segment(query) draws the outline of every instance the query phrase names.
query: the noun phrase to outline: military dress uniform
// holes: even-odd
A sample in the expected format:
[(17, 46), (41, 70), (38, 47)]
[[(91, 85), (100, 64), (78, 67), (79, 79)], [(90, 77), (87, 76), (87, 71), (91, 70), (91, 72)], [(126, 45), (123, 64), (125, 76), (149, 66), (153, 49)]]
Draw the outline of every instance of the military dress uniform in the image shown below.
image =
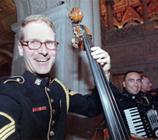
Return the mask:
[[(155, 131), (151, 132), (152, 130), (149, 122), (147, 118), (147, 112), (151, 109), (153, 109), (154, 105), (152, 103), (145, 94), (146, 93), (141, 92), (141, 91), (137, 94), (130, 94), (128, 91), (124, 90), (122, 94), (119, 95), (117, 99), (117, 103), (121, 113), (122, 117), (124, 121), (124, 123), (129, 133), (130, 133), (130, 129), (129, 127), (138, 121), (143, 123), (142, 126), (144, 126), (145, 130), (144, 131), (146, 132), (146, 136), (149, 138), (158, 138), (153, 134), (151, 134)], [(126, 113), (128, 109), (133, 110), (136, 106), (138, 110), (133, 114), (130, 112), (125, 115), (125, 111), (126, 109)], [(127, 120), (130, 118), (135, 116), (136, 117), (137, 114), (137, 121), (136, 121), (134, 117), (132, 124), (132, 120)], [(136, 127), (135, 125), (135, 132), (137, 129), (137, 128), (139, 125)], [(131, 116), (128, 114), (132, 114)], [(139, 134), (140, 133), (136, 134), (139, 135)], [(153, 115), (155, 115), (154, 113)], [(140, 118), (139, 116), (140, 114)], [(141, 118), (141, 122), (140, 120)], [(139, 129), (138, 130), (139, 132)]]
[(26, 140), (33, 139), (31, 140), (40, 139), (64, 139), (65, 134), (66, 118), (68, 112), (72, 112), (90, 117), (93, 117), (101, 113), (102, 111), (100, 100), (96, 88), (93, 90), (92, 95), (82, 95), (74, 92), (68, 89), (57, 79), (42, 78), (35, 75), (27, 71), (25, 71), (23, 75), (19, 76), (11, 77), (7, 77), (1, 78), (0, 83), (0, 140), (10, 139), (15, 140), (21, 139), (22, 140)]

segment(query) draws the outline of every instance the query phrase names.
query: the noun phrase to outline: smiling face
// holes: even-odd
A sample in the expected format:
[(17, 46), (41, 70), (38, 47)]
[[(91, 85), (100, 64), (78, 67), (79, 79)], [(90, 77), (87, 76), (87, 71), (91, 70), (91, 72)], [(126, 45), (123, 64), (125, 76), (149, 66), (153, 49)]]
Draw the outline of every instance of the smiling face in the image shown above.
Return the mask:
[[(44, 44), (37, 50), (30, 50), (27, 46), (23, 46), (20, 42), (18, 45), (19, 50), (19, 54), (24, 57), (23, 58), (25, 66), (26, 69), (32, 73), (36, 74), (37, 75), (48, 75), (55, 61), (56, 57), (57, 50), (56, 49), (52, 50), (48, 50), (45, 46)], [(55, 41), (55, 34), (54, 32), (46, 23), (42, 22), (30, 22), (24, 27), (24, 31), (23, 40), (26, 41), (37, 40), (41, 42), (50, 41)]]
[(131, 72), (127, 74), (125, 80), (123, 82), (123, 87), (131, 94), (136, 94), (134, 95), (138, 94), (141, 88), (141, 78), (140, 74), (139, 74), (135, 72)]
[(148, 77), (143, 76), (142, 82), (142, 86), (141, 90), (145, 93), (151, 90), (152, 89), (152, 85)]

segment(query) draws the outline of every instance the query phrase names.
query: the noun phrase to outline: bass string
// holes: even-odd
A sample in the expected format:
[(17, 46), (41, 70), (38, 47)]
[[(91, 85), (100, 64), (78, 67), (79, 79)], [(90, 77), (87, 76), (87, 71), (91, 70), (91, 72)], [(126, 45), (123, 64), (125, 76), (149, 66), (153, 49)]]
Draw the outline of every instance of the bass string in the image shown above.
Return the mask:
[[(92, 44), (90, 36), (86, 33), (84, 31), (83, 35), (84, 45), (86, 47), (85, 49), (91, 65), (93, 65), (90, 67), (96, 67), (91, 69), (94, 69), (98, 71), (96, 72), (92, 71), (93, 75), (95, 79), (95, 81), (99, 81), (100, 84), (104, 86), (106, 86), (106, 98), (107, 98), (110, 100), (102, 101), (104, 103), (101, 104), (104, 104), (106, 101), (108, 105), (108, 107), (104, 106), (106, 105), (102, 105), (109, 109), (111, 111), (107, 111), (111, 113), (113, 118), (112, 117), (113, 123), (110, 122), (111, 132), (112, 130), (114, 135), (115, 135), (116, 131), (117, 129), (117, 133), (118, 133), (117, 137), (115, 136), (114, 137), (118, 139), (118, 136), (118, 135), (122, 138), (123, 135), (123, 138), (127, 138), (127, 133), (126, 135), (124, 134), (126, 130), (121, 127), (123, 123), (123, 119), (121, 123), (120, 120), (121, 119), (123, 118), (118, 116), (121, 116), (120, 111), (119, 113), (118, 108), (114, 99), (113, 95), (112, 94), (114, 93), (110, 92), (109, 95), (107, 91), (110, 90), (110, 87), (109, 87), (101, 66), (92, 58), (90, 49), (92, 46)], [(106, 113), (104, 111), (105, 115), (109, 118), (105, 118), (108, 120), (111, 120), (111, 116), (110, 116)], [(116, 129), (114, 130), (114, 126), (113, 128), (114, 125)], [(102, 96), (101, 94), (101, 98), (102, 100)], [(125, 126), (124, 127), (125, 129)]]

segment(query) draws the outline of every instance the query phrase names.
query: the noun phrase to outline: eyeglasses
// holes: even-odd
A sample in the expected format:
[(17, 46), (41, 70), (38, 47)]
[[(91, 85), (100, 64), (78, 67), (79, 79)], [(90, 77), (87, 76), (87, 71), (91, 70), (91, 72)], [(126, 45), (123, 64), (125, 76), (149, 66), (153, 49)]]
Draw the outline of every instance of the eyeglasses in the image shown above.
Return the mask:
[(21, 43), (23, 46), (27, 46), (30, 50), (38, 50), (42, 45), (43, 43), (45, 45), (47, 49), (52, 50), (56, 49), (59, 43), (55, 41), (51, 41), (41, 42), (37, 40), (34, 40), (30, 41), (21, 41)]
[(142, 83), (146, 83), (144, 84), (150, 85), (151, 83), (152, 82), (147, 82), (143, 81)]

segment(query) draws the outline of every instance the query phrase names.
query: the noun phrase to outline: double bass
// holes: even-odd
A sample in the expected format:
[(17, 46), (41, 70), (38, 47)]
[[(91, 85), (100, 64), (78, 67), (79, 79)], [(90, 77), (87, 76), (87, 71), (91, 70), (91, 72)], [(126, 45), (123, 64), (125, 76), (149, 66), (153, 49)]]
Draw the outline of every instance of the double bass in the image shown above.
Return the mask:
[[(97, 61), (92, 58), (90, 49), (93, 45), (91, 41), (92, 40), (92, 36), (90, 32), (86, 26), (82, 24), (77, 24), (82, 21), (83, 15), (78, 7), (76, 7), (72, 9), (71, 13), (69, 13), (69, 17), (72, 21), (73, 25), (74, 38), (72, 39), (73, 45), (73, 46), (77, 48), (79, 45), (81, 49), (86, 51), (87, 55), (87, 56), (95, 83), (97, 87), (100, 98), (102, 105), (104, 113), (104, 114), (108, 128), (108, 131), (105, 132), (110, 134), (108, 135), (111, 137), (106, 137), (114, 140), (127, 140), (134, 139), (134, 138), (130, 136), (126, 128), (122, 118), (113, 94), (111, 90), (108, 82), (105, 75), (103, 70), (101, 66)], [(93, 140), (98, 140), (97, 138), (93, 138)]]

